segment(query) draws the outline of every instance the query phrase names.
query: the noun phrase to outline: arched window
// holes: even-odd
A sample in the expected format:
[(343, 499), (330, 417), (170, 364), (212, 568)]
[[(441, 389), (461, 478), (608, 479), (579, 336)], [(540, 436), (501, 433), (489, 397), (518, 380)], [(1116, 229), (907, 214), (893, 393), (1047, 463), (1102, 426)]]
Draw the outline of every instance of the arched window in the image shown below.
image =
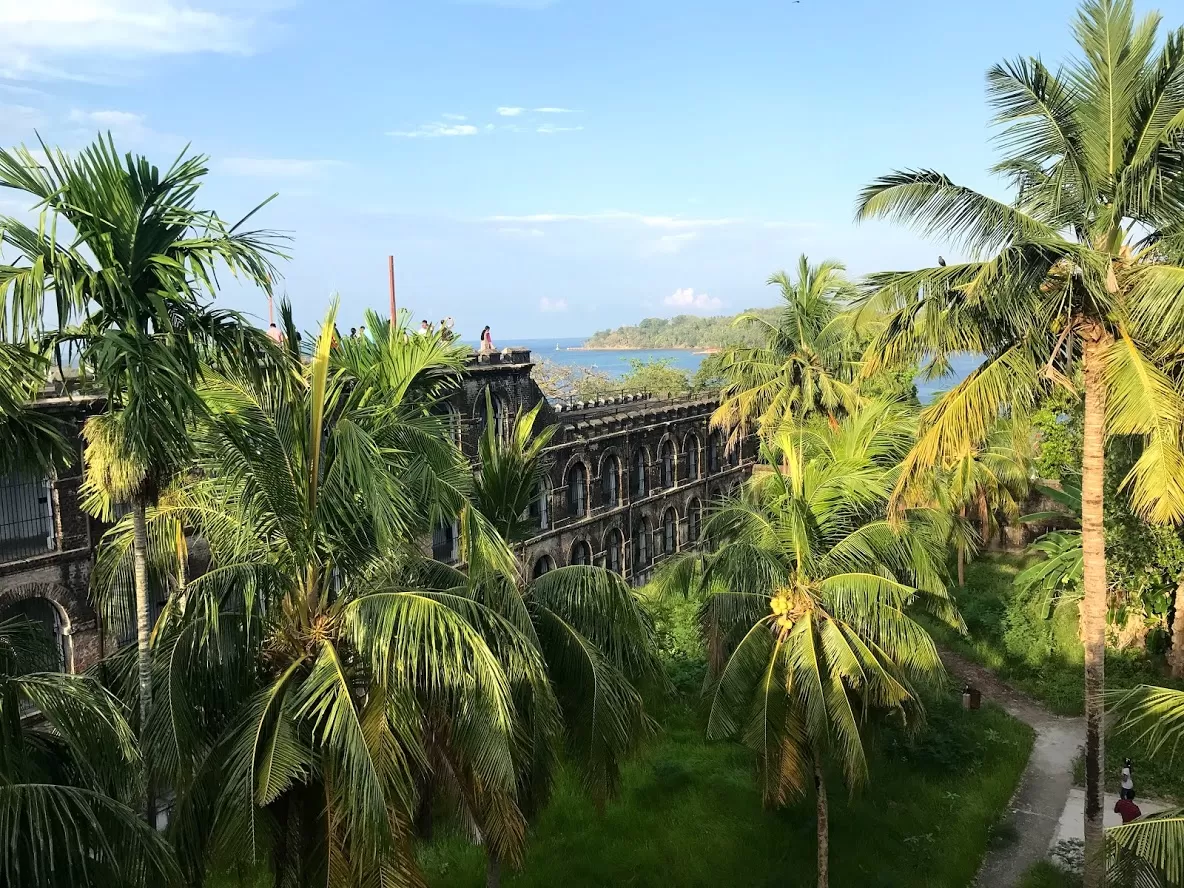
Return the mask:
[(492, 418), (494, 430), (500, 439), (505, 439), (508, 435), (509, 427), (508, 412), (505, 404), (499, 396), (490, 393), (490, 403), (487, 407), (486, 394), (490, 390), (486, 389), (481, 393), (473, 407), (474, 417), (481, 433), (483, 435), (490, 418), (489, 408), (492, 408)]
[(660, 467), (660, 485), (665, 488), (673, 487), (675, 483), (675, 464), (676, 458), (674, 444), (668, 438), (661, 446), (659, 453)]
[(462, 440), (462, 426), (460, 413), (450, 404), (446, 402), (441, 402), (432, 407), (432, 413), (442, 419), (446, 425), (447, 434), (453, 443), (460, 447)]
[(606, 507), (611, 508), (620, 505), (620, 462), (616, 456), (611, 454), (604, 458), (601, 468), (601, 486), (603, 498)]
[(567, 476), (567, 495), (569, 515), (573, 517), (583, 517), (587, 512), (587, 495), (588, 491), (587, 478), (587, 471), (583, 463), (577, 461), (569, 468)]
[(550, 486), (545, 478), (540, 478), (536, 485), (535, 496), (532, 500), (528, 511), (531, 521), (536, 524), (539, 529), (546, 530), (550, 528)]
[(62, 672), (70, 672), (69, 637), (65, 627), (64, 614), (56, 603), (44, 597), (28, 597), (0, 609), (0, 622), (22, 618), (41, 628), (52, 643), (56, 661), (52, 664), (46, 663), (38, 664), (37, 671), (52, 668)]
[(434, 560), (448, 562), (457, 560), (458, 556), (459, 530), (459, 522), (455, 520), (440, 522), (433, 531), (432, 553)]
[(635, 453), (634, 457), (632, 473), (632, 486), (634, 494), (639, 497), (643, 497), (647, 495), (648, 488), (647, 479), (647, 463), (646, 454), (644, 448), (639, 447)]
[(535, 561), (532, 571), (532, 578), (537, 579), (541, 577), (555, 568), (554, 560), (548, 555), (543, 555)]
[(586, 566), (591, 565), (592, 561), (592, 554), (590, 545), (585, 540), (578, 540), (573, 544), (570, 555), (569, 562), (570, 565)]
[(701, 505), (698, 499), (694, 499), (688, 503), (687, 512), (687, 538), (689, 543), (694, 543), (699, 540), (701, 531)]
[(708, 443), (707, 464), (708, 472), (713, 473), (718, 472), (720, 468), (720, 460), (722, 448), (722, 439), (719, 431), (713, 431), (710, 436)]
[(623, 572), (623, 550), (624, 540), (620, 530), (612, 527), (605, 536), (605, 567), (612, 572), (620, 574)]
[(633, 565), (635, 574), (645, 570), (651, 564), (650, 538), (651, 532), (647, 518), (642, 517), (638, 522), (635, 529), (635, 536), (633, 544)]
[(699, 441), (696, 435), (690, 433), (683, 444), (687, 454), (687, 475), (689, 480), (697, 480), (700, 476), (700, 446)]
[(663, 554), (669, 555), (675, 553), (677, 549), (677, 533), (678, 521), (676, 511), (672, 508), (666, 511), (663, 517), (662, 535), (663, 543)]

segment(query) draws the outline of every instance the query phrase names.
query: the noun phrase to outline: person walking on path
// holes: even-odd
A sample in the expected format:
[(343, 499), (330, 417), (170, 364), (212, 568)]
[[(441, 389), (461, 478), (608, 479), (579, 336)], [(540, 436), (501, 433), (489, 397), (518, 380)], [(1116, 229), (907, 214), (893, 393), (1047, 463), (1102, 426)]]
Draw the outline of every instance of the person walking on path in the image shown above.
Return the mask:
[(1121, 773), (1121, 782), (1120, 795), (1122, 799), (1133, 800), (1135, 795), (1135, 787), (1133, 781), (1133, 763), (1130, 758), (1126, 758)]
[(1134, 801), (1133, 796), (1129, 797), (1123, 795), (1115, 804), (1114, 811), (1120, 815), (1124, 825), (1129, 823), (1137, 819), (1141, 816), (1141, 810)]

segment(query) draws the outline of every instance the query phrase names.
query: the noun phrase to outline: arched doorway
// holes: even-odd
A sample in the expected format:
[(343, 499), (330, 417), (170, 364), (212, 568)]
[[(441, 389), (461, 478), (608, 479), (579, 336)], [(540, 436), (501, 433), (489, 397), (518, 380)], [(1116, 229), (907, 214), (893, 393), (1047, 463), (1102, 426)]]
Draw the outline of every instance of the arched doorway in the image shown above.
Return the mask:
[(578, 540), (573, 545), (570, 553), (569, 564), (575, 566), (590, 566), (592, 563), (592, 553), (591, 548), (587, 541), (583, 540)]

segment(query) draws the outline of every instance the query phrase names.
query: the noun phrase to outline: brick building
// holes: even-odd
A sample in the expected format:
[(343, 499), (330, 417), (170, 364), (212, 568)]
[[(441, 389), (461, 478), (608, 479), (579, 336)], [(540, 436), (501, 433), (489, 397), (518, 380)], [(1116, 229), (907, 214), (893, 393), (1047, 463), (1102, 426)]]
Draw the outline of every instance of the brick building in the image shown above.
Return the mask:
[[(447, 404), (458, 443), (473, 458), (486, 420), (485, 399), (488, 390), (498, 428), (508, 430), (518, 412), (544, 401), (539, 424), (559, 427), (546, 452), (546, 479), (530, 511), (539, 532), (522, 547), (523, 569), (537, 575), (561, 565), (588, 563), (603, 565), (640, 585), (650, 577), (654, 564), (698, 538), (704, 510), (711, 501), (732, 491), (751, 470), (752, 452), (725, 454), (722, 437), (708, 427), (716, 401), (709, 395), (664, 400), (636, 392), (589, 402), (548, 403), (530, 375), (530, 351), (509, 349), (472, 359), (462, 383)], [(43, 622), (57, 641), (64, 670), (81, 672), (101, 656), (104, 643), (113, 644), (89, 600), (88, 587), (94, 548), (105, 528), (82, 512), (79, 502), (81, 458), (51, 479), (28, 474), (0, 477), (0, 621), (17, 613)], [(80, 454), (82, 423), (100, 405), (96, 397), (46, 398), (39, 405), (63, 419)], [(446, 561), (456, 558), (457, 527), (438, 527), (432, 541), (433, 555)]]

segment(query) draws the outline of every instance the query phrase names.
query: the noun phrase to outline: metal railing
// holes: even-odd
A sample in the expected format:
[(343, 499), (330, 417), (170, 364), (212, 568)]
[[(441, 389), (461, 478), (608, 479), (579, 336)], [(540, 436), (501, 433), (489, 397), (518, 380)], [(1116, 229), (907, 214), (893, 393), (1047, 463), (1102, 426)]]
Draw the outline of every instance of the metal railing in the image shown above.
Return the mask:
[(58, 542), (54, 518), (52, 486), (48, 479), (20, 474), (0, 476), (0, 563), (6, 563), (46, 554), (57, 550)]

